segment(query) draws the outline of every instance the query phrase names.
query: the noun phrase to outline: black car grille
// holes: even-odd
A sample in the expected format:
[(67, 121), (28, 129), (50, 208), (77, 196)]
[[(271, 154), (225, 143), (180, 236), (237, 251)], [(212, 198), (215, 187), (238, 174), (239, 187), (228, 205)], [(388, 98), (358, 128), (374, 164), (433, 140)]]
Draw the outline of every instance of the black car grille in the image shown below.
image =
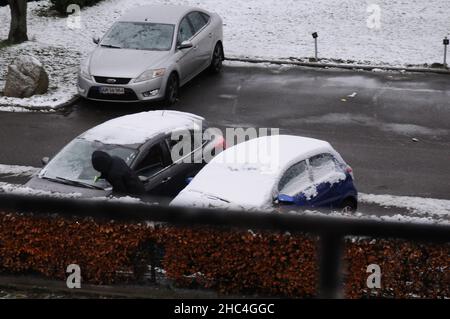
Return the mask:
[[(94, 76), (94, 78), (97, 83), (108, 84), (127, 84), (130, 82), (131, 78), (120, 78), (106, 77)], [(109, 83), (108, 80), (111, 80)]]
[(126, 88), (124, 89), (126, 93), (118, 95), (114, 94), (103, 94), (99, 92), (99, 87), (91, 87), (88, 93), (88, 98), (94, 99), (107, 100), (131, 101), (137, 101), (138, 99), (137, 95), (135, 93), (132, 89)]

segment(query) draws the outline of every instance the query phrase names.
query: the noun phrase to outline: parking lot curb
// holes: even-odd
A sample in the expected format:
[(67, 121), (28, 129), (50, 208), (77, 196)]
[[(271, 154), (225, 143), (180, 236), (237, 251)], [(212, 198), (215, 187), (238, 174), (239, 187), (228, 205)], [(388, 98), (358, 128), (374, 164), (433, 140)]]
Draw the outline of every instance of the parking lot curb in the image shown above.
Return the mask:
[(408, 72), (429, 73), (446, 74), (450, 75), (450, 69), (427, 68), (411, 67), (378, 66), (372, 65), (347, 64), (331, 63), (309, 62), (287, 60), (269, 59), (246, 58), (234, 57), (225, 57), (225, 61), (230, 61), (252, 63), (267, 63), (279, 65), (292, 65), (308, 67), (323, 68), (336, 68), (354, 70), (360, 70), (371, 71), (376, 70), (389, 71)]

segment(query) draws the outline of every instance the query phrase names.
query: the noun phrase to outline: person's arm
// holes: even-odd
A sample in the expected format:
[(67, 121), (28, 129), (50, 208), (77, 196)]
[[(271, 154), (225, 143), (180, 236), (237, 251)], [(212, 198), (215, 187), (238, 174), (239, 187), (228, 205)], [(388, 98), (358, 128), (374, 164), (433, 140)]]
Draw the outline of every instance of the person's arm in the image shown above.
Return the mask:
[(124, 179), (122, 176), (114, 174), (111, 179), (110, 181), (109, 181), (113, 188), (113, 193), (127, 194), (128, 193), (126, 183), (125, 184)]
[(130, 169), (130, 170), (127, 175), (127, 176), (124, 180), (125, 185), (127, 189), (127, 193), (136, 195), (140, 195), (144, 193), (145, 193), (145, 188), (144, 184), (140, 181), (138, 176)]

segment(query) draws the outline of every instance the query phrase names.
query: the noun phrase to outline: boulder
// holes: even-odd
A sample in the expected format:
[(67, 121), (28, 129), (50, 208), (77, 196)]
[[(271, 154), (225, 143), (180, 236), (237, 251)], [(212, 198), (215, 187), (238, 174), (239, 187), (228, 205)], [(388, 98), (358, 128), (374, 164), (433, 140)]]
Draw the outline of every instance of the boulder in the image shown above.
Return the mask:
[(48, 76), (41, 62), (33, 56), (25, 55), (17, 58), (12, 64), (8, 66), (8, 71), (6, 77), (6, 81), (4, 91), (4, 96), (23, 98), (30, 97), (37, 94), (43, 94), (47, 92), (49, 84)]

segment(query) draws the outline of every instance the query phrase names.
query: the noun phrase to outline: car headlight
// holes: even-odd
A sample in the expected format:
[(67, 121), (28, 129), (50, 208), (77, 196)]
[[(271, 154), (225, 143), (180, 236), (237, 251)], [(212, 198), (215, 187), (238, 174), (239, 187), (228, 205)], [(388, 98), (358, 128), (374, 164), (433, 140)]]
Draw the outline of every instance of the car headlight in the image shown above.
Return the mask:
[(80, 66), (80, 76), (86, 79), (91, 80), (91, 76), (89, 70), (89, 65), (88, 61), (84, 61)]
[(165, 73), (166, 69), (162, 68), (160, 69), (154, 69), (148, 70), (144, 72), (133, 81), (135, 82), (141, 82), (146, 81), (163, 76)]

